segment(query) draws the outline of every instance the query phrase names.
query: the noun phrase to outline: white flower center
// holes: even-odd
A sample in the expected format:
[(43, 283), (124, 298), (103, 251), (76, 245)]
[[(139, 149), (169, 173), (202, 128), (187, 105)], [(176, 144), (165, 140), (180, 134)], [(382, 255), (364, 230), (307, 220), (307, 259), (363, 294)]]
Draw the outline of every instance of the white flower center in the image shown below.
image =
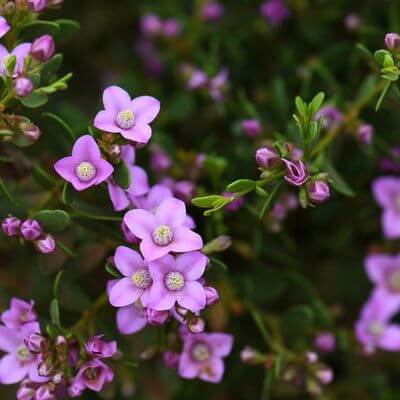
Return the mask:
[(137, 287), (142, 289), (146, 289), (150, 287), (153, 281), (150, 275), (148, 268), (139, 268), (132, 276), (132, 281)]
[(207, 344), (200, 342), (193, 344), (191, 351), (191, 355), (194, 360), (198, 362), (204, 362), (208, 360), (210, 358), (211, 354), (209, 346)]
[(168, 290), (173, 291), (178, 291), (182, 289), (184, 285), (185, 281), (184, 277), (181, 273), (176, 271), (173, 271), (168, 273), (165, 277), (165, 284)]
[(129, 129), (133, 127), (135, 122), (135, 116), (132, 110), (128, 109), (119, 112), (116, 117), (115, 122), (120, 128), (125, 130)]
[(19, 346), (17, 350), (17, 354), (18, 358), (21, 362), (29, 361), (32, 357), (32, 355), (26, 346), (23, 344), (24, 345)]
[(384, 325), (379, 321), (374, 321), (370, 323), (369, 328), (369, 332), (374, 336), (378, 337), (382, 335), (384, 331)]
[(96, 168), (91, 162), (87, 161), (82, 161), (76, 168), (75, 170), (76, 174), (80, 181), (87, 182), (91, 180), (95, 177), (97, 171)]
[(173, 238), (173, 233), (171, 229), (168, 225), (160, 225), (154, 230), (152, 235), (154, 243), (160, 246), (164, 246), (168, 245), (172, 242)]
[(394, 269), (396, 270), (391, 271), (388, 278), (388, 282), (390, 289), (391, 289), (395, 292), (400, 292), (400, 270), (398, 269)]

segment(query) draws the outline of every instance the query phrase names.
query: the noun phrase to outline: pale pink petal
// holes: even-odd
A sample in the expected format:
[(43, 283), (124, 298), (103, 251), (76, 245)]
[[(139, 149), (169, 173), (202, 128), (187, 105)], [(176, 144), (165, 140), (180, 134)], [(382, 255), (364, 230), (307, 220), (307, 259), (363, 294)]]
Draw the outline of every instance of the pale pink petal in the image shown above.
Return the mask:
[(223, 377), (225, 366), (224, 368), (224, 363), (220, 358), (214, 357), (207, 362), (208, 364), (208, 368), (204, 368), (200, 370), (199, 378), (205, 381), (213, 383), (220, 383)]
[(72, 151), (72, 155), (76, 160), (81, 161), (94, 161), (98, 160), (101, 156), (100, 150), (94, 138), (90, 135), (83, 135), (77, 139), (73, 147)]
[(19, 382), (23, 380), (27, 375), (29, 371), (30, 365), (28, 364), (22, 366), (16, 355), (12, 354), (8, 354), (1, 358), (0, 363), (0, 384), (14, 384)]
[(64, 179), (67, 181), (72, 183), (73, 181), (77, 179), (77, 177), (75, 173), (76, 162), (74, 158), (74, 157), (69, 156), (63, 158), (59, 160), (54, 164), (54, 168), (59, 175)]
[(92, 182), (91, 183), (95, 185), (97, 185), (103, 182), (109, 178), (112, 174), (114, 170), (112, 164), (107, 161), (103, 159), (100, 159), (96, 161), (96, 175)]
[(206, 304), (206, 296), (204, 288), (199, 282), (195, 281), (189, 281), (185, 283), (184, 288), (180, 291), (176, 293), (176, 298), (179, 305), (192, 311), (196, 311), (200, 310), (204, 308)]
[(147, 193), (149, 189), (148, 177), (146, 171), (142, 168), (135, 166), (129, 168), (131, 175), (131, 184), (127, 191), (129, 195), (134, 197), (143, 195)]
[(165, 255), (165, 256), (149, 263), (149, 270), (150, 274), (154, 280), (160, 281), (164, 281), (165, 276), (168, 272), (173, 271), (177, 269), (177, 266), (175, 258), (171, 255)]
[(201, 249), (203, 246), (203, 242), (201, 236), (196, 233), (185, 227), (181, 226), (174, 229), (174, 238), (170, 246), (172, 251), (179, 252), (185, 252), (197, 250)]
[(125, 190), (118, 186), (113, 180), (109, 180), (107, 184), (108, 188), (108, 192), (115, 211), (120, 211), (125, 209), (126, 208), (130, 205), (130, 201), (127, 196)]
[(383, 334), (379, 339), (379, 345), (382, 349), (390, 351), (400, 351), (400, 327), (397, 326), (393, 324), (388, 326), (387, 326)]
[(158, 100), (153, 97), (149, 96), (140, 96), (132, 100), (132, 110), (135, 116), (135, 120), (139, 123), (149, 124), (155, 119), (158, 114), (160, 110), (160, 104), (159, 100)]
[(174, 307), (176, 300), (176, 293), (167, 290), (163, 282), (155, 281), (150, 289), (149, 300), (149, 306), (154, 309), (158, 311), (170, 310)]
[(135, 333), (143, 329), (147, 324), (147, 319), (146, 321), (145, 313), (143, 309), (139, 309), (133, 305), (126, 307), (120, 308), (117, 313), (117, 324), (118, 328), (121, 333), (126, 335)]
[(109, 298), (110, 304), (116, 307), (123, 307), (132, 304), (139, 299), (144, 289), (140, 289), (136, 286), (134, 284), (130, 278), (122, 278), (113, 286), (109, 292)]
[(365, 260), (365, 265), (366, 271), (371, 281), (375, 284), (382, 285), (385, 283), (386, 275), (388, 269), (394, 266), (394, 259), (392, 256), (384, 254), (373, 254), (368, 256)]
[(144, 267), (145, 263), (139, 253), (127, 247), (123, 246), (119, 246), (116, 250), (114, 260), (116, 267), (121, 273), (123, 275), (127, 277), (131, 277), (138, 268)]
[(208, 258), (200, 252), (189, 252), (180, 255), (176, 258), (177, 270), (183, 273), (186, 280), (196, 280), (200, 278), (203, 274), (208, 261)]
[(390, 239), (399, 238), (400, 236), (400, 214), (399, 212), (393, 211), (390, 209), (385, 209), (382, 215), (382, 221), (383, 229), (385, 237)]
[(144, 144), (148, 142), (150, 140), (152, 133), (151, 127), (147, 124), (141, 123), (135, 123), (135, 124), (132, 128), (125, 130), (120, 130), (121, 135), (125, 138), (132, 141)]
[(112, 113), (116, 116), (119, 112), (124, 110), (131, 109), (131, 100), (130, 96), (126, 91), (119, 87), (115, 86), (111, 86), (106, 89), (103, 94), (103, 103), (106, 110)]
[(108, 132), (116, 133), (120, 131), (120, 128), (116, 125), (115, 120), (116, 117), (115, 114), (109, 111), (103, 110), (98, 113), (95, 118), (94, 122), (94, 126), (99, 129)]
[(140, 209), (132, 210), (127, 212), (124, 217), (124, 221), (133, 234), (139, 238), (142, 239), (150, 237), (151, 238), (154, 230), (157, 226), (157, 221), (154, 215), (148, 211)]
[(130, 145), (124, 145), (122, 146), (121, 147), (121, 159), (128, 165), (133, 165), (135, 162), (135, 150), (134, 146)]
[(200, 367), (203, 365), (193, 362), (190, 356), (187, 352), (183, 352), (180, 357), (179, 361), (178, 370), (178, 374), (182, 377), (188, 379), (192, 379), (198, 376)]
[(381, 207), (388, 208), (396, 208), (396, 199), (400, 194), (400, 179), (395, 177), (387, 176), (385, 177), (381, 177), (374, 180), (372, 185), (372, 189), (375, 199)]
[(150, 210), (155, 210), (165, 199), (173, 197), (173, 194), (171, 189), (163, 185), (159, 184), (158, 185), (154, 185), (150, 190), (147, 197), (147, 209)]
[(3, 326), (0, 326), (0, 350), (4, 351), (5, 352), (14, 352), (18, 347), (21, 343), (19, 337), (14, 334), (14, 330)]
[(221, 333), (211, 333), (207, 335), (208, 342), (212, 344), (213, 350), (213, 354), (219, 357), (225, 357), (229, 355), (232, 350), (233, 344), (233, 336), (229, 334)]
[(152, 261), (156, 260), (166, 255), (171, 252), (172, 246), (172, 244), (164, 246), (162, 246), (156, 245), (151, 237), (145, 237), (140, 244), (140, 248), (141, 252), (142, 253), (145, 260), (149, 262)]
[(184, 202), (175, 198), (168, 198), (163, 201), (157, 209), (155, 214), (160, 223), (168, 226), (172, 228), (176, 226), (182, 225), (186, 217), (186, 207)]

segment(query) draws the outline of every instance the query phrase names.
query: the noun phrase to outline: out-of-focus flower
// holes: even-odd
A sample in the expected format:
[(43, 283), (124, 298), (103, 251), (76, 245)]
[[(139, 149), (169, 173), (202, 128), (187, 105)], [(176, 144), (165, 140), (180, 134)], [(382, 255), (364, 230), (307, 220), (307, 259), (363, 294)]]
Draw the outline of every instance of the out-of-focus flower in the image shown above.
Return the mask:
[(212, 305), (218, 302), (219, 298), (219, 295), (217, 290), (213, 287), (209, 286), (205, 286), (204, 288), (206, 295), (206, 305), (207, 307)]
[(89, 135), (84, 135), (77, 140), (74, 145), (72, 151), (72, 156), (65, 157), (56, 162), (54, 166), (55, 169), (58, 174), (67, 181), (71, 183), (76, 190), (81, 191), (86, 189), (94, 185), (97, 185), (105, 181), (113, 173), (114, 169), (110, 163), (102, 158), (100, 150), (95, 140)]
[(330, 195), (330, 190), (328, 182), (323, 180), (318, 180), (310, 182), (307, 185), (307, 192), (309, 200), (313, 203), (321, 203), (329, 199)]
[(151, 137), (152, 131), (149, 124), (155, 119), (159, 112), (160, 108), (160, 102), (152, 96), (140, 96), (131, 100), (130, 96), (126, 91), (119, 87), (115, 86), (111, 86), (106, 89), (103, 94), (103, 102), (105, 110), (99, 112), (96, 116), (94, 123), (95, 127), (106, 132), (119, 133), (125, 138), (140, 143), (147, 143)]
[(343, 116), (341, 112), (337, 107), (331, 106), (328, 105), (323, 107), (316, 113), (315, 118), (317, 120), (322, 117), (323, 119), (323, 126), (328, 130), (337, 125), (341, 123), (343, 119)]
[(257, 119), (246, 119), (241, 122), (241, 126), (243, 131), (248, 137), (253, 138), (254, 138), (260, 135), (262, 131), (262, 126), (261, 122)]
[(348, 30), (353, 31), (357, 30), (360, 26), (361, 22), (360, 17), (356, 14), (348, 14), (345, 18), (345, 26)]
[(208, 78), (207, 74), (203, 71), (199, 69), (193, 68), (187, 68), (184, 72), (184, 74), (188, 76), (188, 78), (186, 82), (186, 88), (190, 90), (193, 90), (201, 88), (206, 87), (208, 82)]
[(334, 377), (332, 369), (327, 367), (323, 367), (318, 369), (315, 374), (320, 381), (322, 383), (325, 385), (330, 384), (333, 380)]
[(174, 198), (170, 198), (165, 200), (159, 205), (154, 214), (146, 210), (140, 209), (128, 211), (124, 217), (124, 221), (133, 234), (141, 239), (140, 248), (145, 260), (152, 261), (157, 259), (171, 252), (181, 253), (200, 249), (203, 245), (202, 237), (185, 226), (186, 214), (186, 207), (183, 201)]
[(22, 76), (15, 79), (13, 84), (14, 86), (14, 91), (17, 97), (26, 97), (30, 95), (34, 89), (34, 86), (31, 80), (28, 78)]
[(25, 58), (29, 55), (31, 48), (31, 43), (22, 43), (15, 47), (10, 54), (7, 49), (2, 45), (0, 45), (0, 75), (6, 76), (8, 74), (6, 69), (7, 65), (7, 61), (9, 60), (10, 56), (16, 56), (16, 64), (14, 70), (12, 74), (15, 77), (19, 75), (23, 72), (24, 62)]
[(135, 150), (133, 146), (129, 145), (121, 146), (121, 158), (124, 162), (130, 173), (131, 179), (131, 183), (128, 189), (123, 189), (111, 178), (107, 181), (109, 195), (115, 210), (120, 211), (128, 207), (133, 202), (135, 197), (145, 195), (149, 190), (148, 178), (146, 171), (142, 168), (135, 165)]
[(359, 127), (358, 132), (358, 138), (359, 140), (362, 145), (369, 145), (371, 144), (374, 132), (374, 127), (370, 124), (363, 124)]
[(391, 158), (387, 157), (383, 157), (380, 161), (380, 167), (383, 171), (393, 173), (400, 173), (400, 148), (398, 147), (391, 147), (390, 152), (392, 157)]
[(304, 184), (308, 179), (309, 175), (306, 164), (302, 160), (296, 161), (290, 161), (282, 158), (281, 160), (285, 163), (286, 169), (286, 173), (284, 179), (291, 184), (295, 186), (300, 186)]
[(228, 82), (229, 76), (229, 72), (227, 68), (223, 68), (217, 75), (209, 80), (209, 90), (210, 96), (215, 100), (213, 101), (219, 102), (223, 100), (224, 99), (224, 95), (228, 88), (229, 80)]
[(116, 251), (114, 258), (115, 265), (118, 270), (124, 277), (116, 281), (108, 291), (110, 303), (115, 307), (122, 307), (130, 305), (134, 303), (140, 299), (143, 305), (147, 306), (149, 302), (150, 289), (153, 283), (153, 280), (149, 272), (149, 268), (147, 264), (137, 252), (124, 246), (119, 246)]
[(175, 369), (178, 367), (179, 361), (179, 353), (174, 352), (170, 351), (167, 351), (163, 353), (163, 356), (164, 364), (168, 367), (166, 368)]
[(175, 182), (174, 187), (173, 186), (174, 193), (177, 198), (186, 202), (187, 203), (189, 203), (192, 198), (193, 198), (195, 193), (196, 187), (194, 183), (188, 180), (183, 180), (181, 181)]
[(110, 342), (106, 342), (102, 339), (104, 335), (98, 335), (93, 337), (86, 343), (85, 342), (85, 347), (89, 355), (94, 358), (99, 359), (105, 358), (109, 358), (115, 355), (117, 351), (117, 343), (114, 341)]
[(74, 380), (75, 384), (85, 387), (96, 392), (101, 391), (105, 383), (113, 381), (114, 374), (110, 367), (98, 359), (94, 359), (83, 364)]
[(132, 305), (124, 307), (119, 308), (117, 314), (117, 326), (120, 333), (126, 335), (135, 333), (143, 329), (147, 325), (146, 310), (140, 302), (137, 302)]
[(384, 40), (386, 47), (390, 50), (398, 50), (400, 47), (400, 35), (397, 33), (387, 33)]
[(173, 18), (169, 18), (165, 20), (164, 21), (162, 25), (162, 34), (164, 37), (169, 39), (178, 37), (181, 33), (182, 29), (182, 27), (179, 21)]
[(332, 332), (319, 332), (316, 336), (314, 340), (314, 347), (319, 351), (323, 353), (331, 352), (334, 351), (336, 345), (336, 341), (335, 336)]
[(149, 36), (154, 36), (160, 33), (162, 28), (162, 21), (160, 17), (158, 15), (154, 14), (146, 14), (141, 17), (140, 24), (141, 31), (144, 35)]
[(206, 21), (211, 22), (218, 22), (223, 16), (224, 12), (224, 8), (222, 4), (217, 1), (213, 0), (204, 3), (201, 8), (200, 13), (201, 18)]
[(11, 28), (7, 21), (4, 17), (0, 16), (0, 38), (6, 35), (7, 33)]
[(235, 199), (225, 206), (225, 210), (229, 212), (237, 212), (244, 204), (244, 198), (241, 196), (237, 196), (233, 193), (229, 192), (224, 192), (221, 194), (225, 197), (230, 198), (233, 196), (234, 198)]
[(2, 225), (2, 230), (5, 235), (10, 236), (18, 236), (20, 232), (21, 221), (19, 218), (13, 217), (8, 217), (3, 220), (1, 227)]
[(41, 226), (38, 221), (31, 219), (27, 219), (29, 220), (26, 220), (21, 224), (20, 231), (23, 238), (29, 241), (34, 241), (38, 239), (42, 234), (43, 230)]
[(47, 0), (28, 0), (28, 4), (32, 12), (41, 12), (46, 8), (47, 4)]
[(31, 49), (31, 55), (37, 60), (43, 62), (47, 61), (54, 55), (55, 51), (55, 43), (53, 38), (49, 35), (43, 35), (33, 41)]
[(372, 186), (373, 195), (378, 204), (383, 208), (382, 220), (382, 226), (385, 237), (390, 238), (396, 238), (400, 237), (400, 178), (390, 177), (381, 177), (374, 180)]
[(19, 126), (24, 136), (29, 139), (33, 141), (37, 141), (41, 136), (42, 133), (40, 129), (37, 125), (30, 123), (22, 122)]
[(25, 324), (36, 321), (37, 315), (34, 309), (34, 301), (26, 302), (20, 299), (16, 298), (12, 298), (10, 304), (10, 308), (1, 314), (1, 321), (9, 328), (18, 328)]
[(221, 381), (224, 371), (224, 364), (223, 359), (230, 354), (233, 344), (233, 338), (230, 334), (216, 333), (208, 333), (188, 334), (183, 335), (183, 343), (184, 341), (183, 351), (180, 356), (178, 368), (178, 372), (181, 377), (188, 379), (198, 378), (208, 382), (217, 383)]
[(256, 151), (255, 158), (257, 163), (259, 167), (266, 169), (271, 169), (275, 167), (281, 163), (278, 151), (272, 146), (267, 146), (260, 148)]
[(151, 162), (151, 166), (153, 170), (153, 171), (158, 172), (168, 170), (172, 165), (172, 161), (168, 154), (161, 147), (157, 146), (152, 146)]
[(49, 254), (54, 252), (56, 248), (56, 244), (54, 239), (52, 235), (51, 234), (47, 234), (43, 239), (40, 239), (35, 242), (35, 246), (37, 250), (41, 253), (45, 254)]
[(290, 17), (290, 11), (286, 4), (281, 0), (266, 0), (260, 7), (260, 11), (262, 16), (267, 19), (270, 24), (276, 26), (280, 25), (280, 24)]
[(204, 273), (208, 258), (199, 252), (190, 252), (175, 257), (168, 255), (149, 263), (149, 268), (150, 274), (153, 280), (153, 285), (150, 290), (149, 301), (149, 306), (157, 310), (170, 310), (177, 304), (192, 311), (197, 311), (203, 309), (206, 304), (206, 294), (203, 285), (198, 281)]
[(362, 308), (360, 317), (355, 326), (355, 331), (357, 339), (364, 347), (366, 352), (370, 353), (375, 351), (376, 347), (389, 351), (400, 351), (400, 327), (389, 321), (400, 308), (400, 297), (396, 296), (388, 296), (386, 292), (376, 289), (372, 294), (370, 298)]

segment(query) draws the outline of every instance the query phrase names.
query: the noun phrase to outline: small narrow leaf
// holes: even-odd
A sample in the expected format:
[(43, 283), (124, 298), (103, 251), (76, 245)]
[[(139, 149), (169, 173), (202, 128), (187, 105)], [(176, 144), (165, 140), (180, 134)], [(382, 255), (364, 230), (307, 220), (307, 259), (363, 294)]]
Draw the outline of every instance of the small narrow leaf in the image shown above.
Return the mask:
[(128, 189), (130, 187), (132, 178), (131, 175), (130, 171), (124, 161), (120, 160), (122, 161), (115, 167), (113, 177), (115, 181), (118, 185), (119, 186), (124, 189)]
[(53, 232), (60, 232), (66, 229), (70, 222), (70, 217), (68, 213), (63, 210), (42, 210), (37, 213), (33, 215), (33, 218), (40, 222), (43, 227), (46, 231)]

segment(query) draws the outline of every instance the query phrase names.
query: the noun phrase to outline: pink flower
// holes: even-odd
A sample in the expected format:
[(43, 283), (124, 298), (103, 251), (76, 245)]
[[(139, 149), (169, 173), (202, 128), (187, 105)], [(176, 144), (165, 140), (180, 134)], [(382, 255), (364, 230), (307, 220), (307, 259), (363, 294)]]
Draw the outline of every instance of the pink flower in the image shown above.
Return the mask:
[(101, 391), (105, 383), (113, 381), (114, 374), (110, 367), (98, 359), (94, 359), (83, 364), (73, 382), (78, 386), (85, 387), (96, 392)]
[(254, 138), (260, 135), (262, 131), (262, 125), (259, 119), (246, 119), (241, 121), (241, 127), (244, 132), (248, 137), (253, 138)]
[(270, 24), (275, 26), (279, 25), (290, 16), (290, 12), (288, 8), (285, 3), (281, 0), (268, 0), (261, 5), (260, 10), (261, 14), (270, 22)]
[(6, 35), (7, 33), (11, 28), (7, 21), (4, 17), (0, 16), (0, 38)]
[(208, 382), (217, 383), (221, 381), (224, 371), (224, 365), (223, 358), (229, 355), (232, 349), (233, 343), (233, 339), (232, 335), (220, 333), (216, 333), (206, 334), (207, 333), (193, 334), (188, 333), (183, 336), (184, 346), (180, 358), (178, 368), (178, 372), (181, 377), (188, 379), (198, 378)]
[(34, 308), (34, 301), (26, 302), (20, 299), (16, 298), (12, 298), (10, 308), (1, 314), (1, 321), (9, 328), (18, 328), (25, 324), (36, 321), (37, 317)]
[(117, 326), (120, 333), (126, 335), (135, 333), (143, 329), (147, 325), (146, 310), (139, 301), (129, 306), (119, 308), (117, 312)]
[(24, 65), (24, 60), (29, 54), (31, 50), (31, 43), (22, 43), (15, 47), (13, 51), (10, 54), (8, 51), (3, 45), (0, 45), (0, 75), (7, 76), (6, 65), (9, 56), (16, 56), (16, 65), (12, 75), (15, 77), (22, 73)]
[(203, 20), (211, 22), (216, 22), (220, 20), (223, 16), (224, 12), (224, 8), (223, 5), (218, 2), (214, 0), (205, 3), (202, 7), (200, 11), (200, 15)]
[(227, 68), (224, 68), (220, 70), (220, 71), (216, 76), (209, 80), (209, 90), (210, 96), (215, 100), (213, 101), (219, 102), (223, 100), (224, 98), (224, 94), (228, 88), (229, 80), (228, 82), (229, 76), (229, 72)]
[(343, 118), (343, 116), (341, 112), (337, 107), (328, 105), (323, 107), (316, 113), (315, 118), (317, 120), (322, 117), (323, 119), (323, 126), (328, 130), (334, 127), (342, 122)]
[(171, 252), (181, 253), (201, 249), (203, 245), (202, 237), (185, 226), (186, 214), (186, 207), (183, 201), (174, 198), (170, 198), (165, 200), (159, 205), (154, 214), (146, 210), (140, 209), (128, 211), (124, 217), (124, 221), (133, 234), (141, 240), (140, 249), (146, 261), (152, 261), (162, 257)]
[(370, 145), (372, 141), (374, 133), (374, 129), (373, 125), (369, 124), (362, 124), (359, 128), (357, 134), (358, 132), (358, 138), (361, 144), (364, 145)]
[(94, 122), (94, 126), (101, 130), (114, 133), (119, 133), (125, 138), (140, 143), (147, 143), (151, 137), (152, 131), (149, 124), (155, 119), (159, 112), (160, 108), (160, 102), (155, 98), (148, 96), (141, 96), (132, 100), (127, 92), (121, 88), (116, 86), (111, 86), (106, 89), (103, 94), (103, 102), (105, 110), (101, 111), (97, 114)]
[(319, 351), (324, 353), (328, 352), (332, 352), (335, 348), (336, 342), (335, 336), (333, 333), (329, 332), (319, 332), (315, 338), (314, 343), (315, 348)]
[(0, 326), (0, 350), (8, 353), (0, 359), (0, 384), (14, 384), (21, 381), (29, 375), (29, 379), (35, 382), (40, 382), (45, 379), (38, 376), (38, 368), (39, 358), (31, 353), (26, 346), (24, 340), (30, 335), (34, 333), (40, 333), (40, 325), (36, 322), (32, 322), (21, 326), (17, 329), (4, 326)]
[(110, 342), (106, 342), (102, 340), (103, 335), (98, 335), (93, 337), (86, 343), (85, 342), (85, 347), (90, 356), (97, 359), (108, 358), (114, 356), (117, 351), (117, 345), (115, 341)]
[(86, 189), (94, 185), (97, 185), (105, 181), (112, 174), (114, 169), (112, 165), (101, 157), (100, 150), (95, 140), (89, 135), (84, 135), (75, 142), (72, 152), (72, 156), (65, 157), (56, 162), (54, 166), (55, 169), (58, 174), (67, 181), (71, 183), (76, 190), (81, 191)]
[(190, 252), (175, 257), (167, 255), (155, 261), (149, 262), (149, 268), (150, 274), (153, 280), (153, 285), (150, 290), (149, 301), (149, 306), (159, 311), (172, 309), (177, 304), (182, 307), (194, 311), (202, 310), (206, 305), (206, 293), (202, 284), (198, 281), (204, 273), (208, 258), (199, 252)]
[(372, 185), (372, 190), (376, 201), (383, 209), (382, 219), (381, 219), (383, 230), (385, 237), (391, 239), (400, 237), (400, 178), (389, 177), (382, 177), (375, 179)]
[(174, 38), (178, 37), (181, 33), (182, 29), (182, 27), (179, 21), (173, 18), (168, 18), (163, 22), (162, 27), (162, 34), (166, 39)]
[(395, 255), (383, 254), (372, 254), (367, 257), (365, 261), (365, 268), (369, 278), (374, 284), (378, 288), (383, 291), (389, 296), (395, 296), (400, 298), (400, 254)]
[(400, 297), (396, 296), (388, 296), (384, 291), (377, 289), (372, 294), (369, 300), (362, 308), (360, 317), (355, 326), (355, 331), (358, 341), (363, 344), (367, 352), (374, 352), (377, 347), (388, 351), (400, 351), (400, 328), (397, 324), (390, 323), (390, 319), (397, 313), (400, 307)]
[(1, 225), (4, 235), (9, 236), (18, 236), (20, 233), (21, 220), (18, 218), (11, 216), (4, 219)]
[(153, 281), (150, 275), (148, 265), (137, 252), (124, 246), (119, 246), (116, 251), (114, 258), (115, 266), (124, 277), (116, 281), (108, 291), (110, 304), (116, 307), (122, 307), (130, 305), (141, 299), (143, 306), (147, 306), (149, 302), (149, 294)]
[(110, 198), (116, 211), (120, 211), (128, 207), (136, 196), (142, 196), (149, 191), (148, 177), (144, 169), (135, 165), (135, 150), (133, 146), (129, 145), (121, 146), (121, 158), (125, 163), (131, 175), (131, 183), (128, 189), (125, 190), (116, 184), (113, 178), (108, 179), (108, 190)]
[(308, 183), (307, 185), (307, 192), (309, 200), (314, 203), (321, 203), (329, 199), (330, 195), (330, 188), (328, 182), (323, 180), (318, 180)]
[(291, 184), (296, 186), (300, 186), (304, 184), (308, 179), (309, 175), (306, 164), (302, 160), (296, 161), (291, 161), (281, 158), (281, 160), (285, 163), (286, 169), (286, 173), (284, 179)]
[(162, 28), (162, 21), (158, 15), (154, 14), (146, 14), (141, 17), (140, 23), (140, 27), (143, 34), (147, 36), (154, 36), (160, 33)]

